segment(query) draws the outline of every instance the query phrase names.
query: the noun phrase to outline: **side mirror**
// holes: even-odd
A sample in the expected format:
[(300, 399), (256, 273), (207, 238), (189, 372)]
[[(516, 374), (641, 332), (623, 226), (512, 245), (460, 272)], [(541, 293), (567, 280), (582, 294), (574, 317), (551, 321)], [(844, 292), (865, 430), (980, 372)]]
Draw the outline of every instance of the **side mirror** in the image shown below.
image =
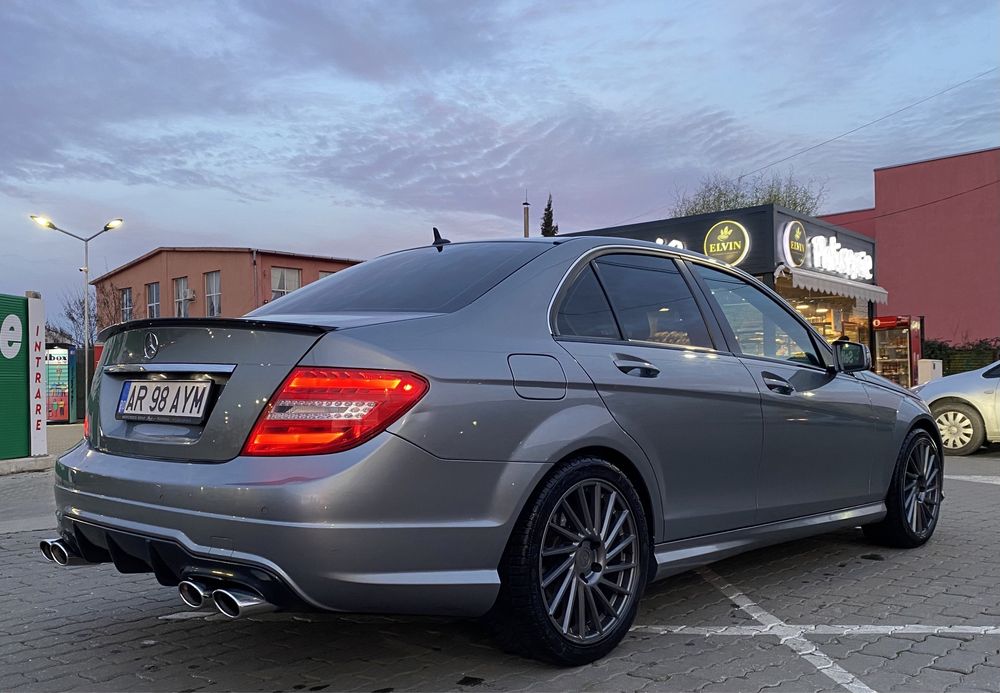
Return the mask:
[(838, 341), (833, 343), (835, 367), (836, 371), (848, 373), (870, 370), (872, 366), (871, 354), (869, 348), (863, 344), (845, 341)]

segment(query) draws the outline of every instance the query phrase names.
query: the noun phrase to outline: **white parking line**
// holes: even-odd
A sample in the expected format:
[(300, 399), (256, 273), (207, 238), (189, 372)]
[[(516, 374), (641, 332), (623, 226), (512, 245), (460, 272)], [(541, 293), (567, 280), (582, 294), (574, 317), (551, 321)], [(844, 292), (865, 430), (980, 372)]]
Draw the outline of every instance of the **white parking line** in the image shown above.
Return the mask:
[(968, 475), (945, 475), (945, 480), (961, 481), (965, 481), (977, 483), (983, 483), (987, 484), (1000, 485), (1000, 476)]
[(743, 611), (769, 629), (770, 633), (778, 636), (781, 642), (815, 667), (820, 672), (852, 693), (875, 693), (875, 691), (823, 653), (815, 644), (803, 637), (803, 632), (794, 626), (790, 627), (775, 616), (758, 605), (712, 570), (708, 568), (702, 568), (697, 571), (704, 579), (718, 589)]
[(863, 635), (932, 634), (1000, 635), (1000, 626), (942, 626), (915, 624), (878, 626), (874, 625), (801, 625), (783, 624), (779, 626), (733, 626), (699, 627), (679, 625), (661, 625), (646, 624), (633, 626), (631, 631), (654, 634), (680, 634), (706, 636), (739, 636), (748, 637), (765, 635), (771, 636), (824, 635), (849, 636)]

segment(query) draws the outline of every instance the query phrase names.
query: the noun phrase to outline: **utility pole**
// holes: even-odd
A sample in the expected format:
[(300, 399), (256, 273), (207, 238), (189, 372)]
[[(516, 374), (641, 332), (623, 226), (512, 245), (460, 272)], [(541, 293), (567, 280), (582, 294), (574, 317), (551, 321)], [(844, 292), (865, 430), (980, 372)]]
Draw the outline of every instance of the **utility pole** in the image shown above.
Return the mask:
[(529, 209), (530, 205), (527, 198), (527, 188), (525, 191), (525, 200), (523, 203), (523, 212), (524, 234), (524, 238), (529, 238)]

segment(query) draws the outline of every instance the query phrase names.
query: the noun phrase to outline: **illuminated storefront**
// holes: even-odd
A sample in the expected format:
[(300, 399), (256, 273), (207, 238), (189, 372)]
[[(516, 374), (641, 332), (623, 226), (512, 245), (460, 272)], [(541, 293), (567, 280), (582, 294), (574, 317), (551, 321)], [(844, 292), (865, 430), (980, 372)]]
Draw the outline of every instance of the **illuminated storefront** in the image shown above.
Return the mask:
[(799, 214), (775, 205), (763, 206), (593, 230), (571, 235), (598, 235), (639, 239), (696, 251), (737, 267), (757, 277), (780, 294), (829, 341), (843, 337), (866, 344), (876, 353), (872, 326), (877, 304), (887, 303), (888, 293), (875, 283), (875, 242), (864, 235)]

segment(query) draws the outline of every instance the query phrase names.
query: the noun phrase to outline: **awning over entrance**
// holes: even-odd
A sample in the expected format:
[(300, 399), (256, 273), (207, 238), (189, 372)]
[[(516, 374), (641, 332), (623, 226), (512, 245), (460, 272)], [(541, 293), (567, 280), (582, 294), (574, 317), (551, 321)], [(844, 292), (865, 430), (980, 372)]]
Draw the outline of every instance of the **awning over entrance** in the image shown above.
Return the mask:
[(820, 273), (810, 270), (799, 268), (785, 268), (783, 270), (791, 275), (792, 282), (795, 287), (884, 304), (888, 302), (888, 292), (882, 287)]

